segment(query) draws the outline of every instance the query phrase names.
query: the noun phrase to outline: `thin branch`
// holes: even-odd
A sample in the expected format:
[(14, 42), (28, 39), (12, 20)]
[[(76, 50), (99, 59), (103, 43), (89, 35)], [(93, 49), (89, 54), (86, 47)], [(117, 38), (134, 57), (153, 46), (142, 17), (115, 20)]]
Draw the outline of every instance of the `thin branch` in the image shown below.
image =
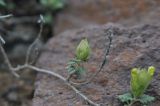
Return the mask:
[(9, 15), (4, 15), (0, 16), (0, 19), (7, 18), (13, 16), (12, 14), (7, 14)]
[[(15, 71), (14, 73), (14, 69), (10, 62), (8, 57), (2, 45), (3, 44), (5, 44), (5, 40), (3, 39), (1, 35), (0, 36), (0, 43), (1, 41), (0, 45), (0, 49), (4, 58), (5, 62), (8, 66), (10, 70), (10, 71), (12, 74), (13, 75), (18, 78), (19, 78), (19, 76)], [(7, 18), (12, 16), (12, 14), (8, 14), (10, 15), (6, 15), (0, 16), (0, 19)]]
[(32, 62), (31, 60), (29, 64), (34, 64), (38, 58), (39, 54), (39, 49), (37, 48), (35, 48), (34, 51), (35, 56), (34, 57), (32, 60)]
[(1, 35), (0, 36), (0, 42), (1, 40), (2, 44), (5, 44), (5, 40), (3, 39)]
[(26, 64), (29, 63), (29, 59), (31, 54), (31, 51), (36, 44), (40, 38), (42, 34), (43, 26), (44, 20), (42, 15), (40, 15), (40, 20), (39, 18), (38, 23), (40, 23), (40, 29), (39, 33), (37, 37), (34, 41), (29, 47), (27, 51), (25, 62)]
[(78, 83), (74, 82), (69, 80), (70, 83), (76, 85), (82, 85), (90, 83), (102, 70), (105, 64), (109, 61), (108, 57), (110, 52), (110, 50), (112, 43), (113, 32), (111, 29), (107, 30), (107, 34), (109, 39), (109, 45), (107, 46), (106, 47), (104, 58), (101, 65), (100, 66), (100, 67), (97, 72), (90, 77), (91, 78), (86, 81)]
[(51, 75), (60, 79), (65, 82), (66, 86), (67, 85), (73, 90), (86, 101), (90, 104), (94, 106), (100, 106), (100, 105), (95, 103), (83, 94), (75, 87), (70, 83), (67, 81), (67, 79), (62, 76), (61, 75), (49, 70), (42, 69), (28, 64), (24, 64), (26, 65), (19, 66), (19, 68), (16, 68), (18, 69), (14, 71), (19, 71), (23, 69), (30, 68), (28, 69), (34, 70), (38, 72), (39, 72)]
[(109, 40), (109, 44), (107, 48), (107, 45), (106, 48), (104, 58), (101, 65), (99, 69), (91, 78), (87, 83), (89, 83), (93, 78), (97, 76), (99, 72), (101, 72), (104, 66), (109, 60), (108, 58), (110, 50), (112, 44), (112, 40), (113, 34), (112, 30), (108, 30), (108, 34), (106, 34), (110, 36), (108, 36)]
[[(66, 85), (68, 85), (71, 89), (75, 91), (75, 93), (79, 95), (80, 96), (91, 105), (96, 106), (101, 106), (99, 104), (95, 103), (82, 93), (75, 87), (70, 83), (67, 81), (67, 79), (62, 76), (61, 75), (49, 70), (42, 69), (28, 64), (24, 64), (24, 65), (19, 66), (15, 68), (13, 68), (14, 71), (12, 72), (21, 71), (19, 70), (27, 69), (27, 68), (35, 71), (47, 74), (51, 75), (58, 78), (63, 81), (64, 81)], [(9, 69), (12, 69), (10, 66)], [(9, 62), (8, 64), (10, 65)], [(4, 57), (4, 54), (3, 55)]]
[(0, 49), (4, 58), (5, 62), (7, 65), (10, 71), (15, 77), (19, 78), (19, 75), (15, 72), (13, 67), (12, 66), (6, 53), (3, 47), (2, 46), (1, 42), (0, 44)]

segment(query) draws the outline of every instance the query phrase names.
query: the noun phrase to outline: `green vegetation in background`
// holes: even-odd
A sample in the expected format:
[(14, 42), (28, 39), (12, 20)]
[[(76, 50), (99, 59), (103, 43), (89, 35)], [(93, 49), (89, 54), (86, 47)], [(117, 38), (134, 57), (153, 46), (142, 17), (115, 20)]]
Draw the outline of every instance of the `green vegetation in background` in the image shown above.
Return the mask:
[(49, 24), (48, 25), (52, 24), (52, 23), (54, 19), (54, 18), (51, 13), (46, 13), (44, 16), (44, 18), (45, 24)]
[(40, 0), (40, 4), (47, 9), (48, 9), (47, 13), (45, 14), (44, 15), (45, 24), (50, 24), (54, 21), (53, 20), (52, 12), (60, 9), (63, 9), (65, 5), (65, 0)]
[[(65, 5), (66, 1), (65, 3), (65, 0), (40, 0), (39, 3), (40, 5), (41, 3), (42, 8), (45, 8), (46, 9), (46, 13), (44, 15), (45, 24), (51, 24), (53, 22), (53, 18), (54, 18), (52, 15), (52, 13), (60, 9), (63, 9)], [(15, 9), (16, 5), (14, 2), (5, 2), (5, 0), (0, 0), (0, 8), (7, 9), (7, 10), (11, 10)]]
[(6, 6), (6, 2), (5, 4), (4, 0), (0, 0), (0, 7), (5, 6)]
[(63, 0), (40, 0), (40, 2), (43, 6), (52, 10), (62, 9), (64, 7), (65, 3), (65, 1)]

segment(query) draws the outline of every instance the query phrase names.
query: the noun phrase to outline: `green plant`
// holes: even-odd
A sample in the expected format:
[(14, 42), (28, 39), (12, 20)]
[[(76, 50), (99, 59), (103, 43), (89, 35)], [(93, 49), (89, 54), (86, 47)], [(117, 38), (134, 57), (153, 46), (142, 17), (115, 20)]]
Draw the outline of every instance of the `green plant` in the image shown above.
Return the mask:
[(64, 7), (65, 3), (65, 1), (63, 0), (40, 0), (40, 3), (47, 8), (52, 9), (50, 10), (62, 9)]
[(45, 25), (46, 24), (52, 24), (53, 21), (53, 17), (51, 13), (46, 13), (44, 16)]
[(132, 92), (121, 95), (120, 94), (118, 98), (122, 101), (120, 102), (122, 102), (126, 104), (128, 106), (130, 106), (136, 102), (140, 102), (141, 104), (146, 105), (151, 102), (155, 100), (155, 98), (151, 96), (144, 94), (144, 93), (149, 85), (153, 77), (155, 71), (155, 67), (151, 66), (147, 69), (149, 70), (137, 68), (133, 68), (131, 71), (131, 91)]
[(55, 12), (56, 10), (63, 9), (65, 5), (66, 1), (65, 3), (65, 0), (40, 0), (40, 3), (47, 11), (44, 15), (45, 24), (51, 25), (52, 21), (53, 23), (54, 17), (53, 15), (52, 17), (52, 12)]
[(70, 60), (67, 65), (67, 69), (70, 76), (69, 76), (68, 80), (73, 76), (71, 75), (76, 75), (78, 79), (79, 78), (80, 78), (82, 74), (83, 74), (87, 71), (86, 70), (83, 66), (83, 62), (86, 62), (89, 57), (90, 53), (90, 47), (88, 42), (86, 38), (82, 40), (81, 41), (77, 47), (76, 50), (76, 58)]
[(15, 9), (16, 5), (13, 1), (10, 1), (0, 0), (0, 8), (6, 9), (9, 10)]

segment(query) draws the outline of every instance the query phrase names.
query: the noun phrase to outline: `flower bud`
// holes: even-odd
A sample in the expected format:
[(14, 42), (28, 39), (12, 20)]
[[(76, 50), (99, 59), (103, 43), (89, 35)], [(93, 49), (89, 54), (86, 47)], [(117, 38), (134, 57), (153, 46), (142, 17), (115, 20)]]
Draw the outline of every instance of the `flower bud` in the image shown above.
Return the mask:
[(152, 76), (153, 76), (155, 71), (155, 67), (151, 66), (148, 68), (148, 73)]
[(132, 69), (131, 74), (131, 87), (132, 93), (135, 98), (137, 98), (143, 95), (143, 94), (147, 88), (151, 81), (153, 77), (155, 70), (156, 69), (152, 66), (148, 68), (148, 71), (145, 69), (136, 68)]
[(76, 51), (76, 55), (77, 59), (84, 61), (86, 61), (88, 58), (90, 54), (90, 49), (87, 39), (85, 39), (81, 40), (81, 41), (77, 47)]

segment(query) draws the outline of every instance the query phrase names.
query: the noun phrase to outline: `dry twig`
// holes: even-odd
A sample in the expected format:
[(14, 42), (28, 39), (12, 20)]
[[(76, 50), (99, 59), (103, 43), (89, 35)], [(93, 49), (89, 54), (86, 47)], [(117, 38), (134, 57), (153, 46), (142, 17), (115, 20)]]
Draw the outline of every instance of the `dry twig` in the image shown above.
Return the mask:
[(6, 15), (0, 16), (0, 19), (8, 18), (9, 17), (14, 16), (11, 14)]
[[(51, 75), (54, 77), (56, 77), (63, 81), (64, 81), (64, 83), (70, 87), (73, 91), (80, 96), (91, 105), (96, 106), (100, 106), (99, 104), (95, 103), (82, 93), (75, 87), (69, 82), (68, 83), (67, 79), (59, 74), (56, 73), (50, 70), (43, 69), (36, 67), (32, 65), (30, 65), (29, 60), (30, 54), (31, 56), (31, 51), (33, 48), (33, 47), (37, 42), (41, 36), (42, 31), (43, 27), (42, 16), (41, 18), (40, 31), (37, 38), (35, 40), (29, 47), (28, 51), (27, 52), (25, 63), (24, 65), (16, 66), (18, 67), (13, 67), (3, 47), (1, 43), (0, 44), (0, 51), (1, 51), (4, 58), (5, 62), (7, 65), (9, 69), (14, 76), (19, 77), (19, 76), (16, 72), (26, 69), (30, 69), (35, 71), (40, 72)], [(1, 38), (3, 39), (2, 36)]]
[(5, 44), (5, 40), (3, 39), (1, 35), (0, 36), (0, 40), (2, 44)]
[(4, 49), (0, 43), (0, 49), (4, 58), (6, 64), (7, 64), (10, 71), (15, 77), (19, 78), (19, 76), (14, 70), (14, 69), (11, 64), (9, 60), (7, 55), (6, 54)]
[[(42, 15), (40, 15), (40, 20), (39, 18), (38, 23), (40, 23), (40, 29), (39, 33), (37, 37), (34, 41), (29, 47), (27, 51), (25, 63), (27, 64), (28, 62), (29, 64), (29, 59), (31, 55), (31, 52), (36, 44), (39, 40), (41, 37), (41, 35), (42, 33), (44, 20)], [(30, 63), (31, 65), (33, 62)]]

